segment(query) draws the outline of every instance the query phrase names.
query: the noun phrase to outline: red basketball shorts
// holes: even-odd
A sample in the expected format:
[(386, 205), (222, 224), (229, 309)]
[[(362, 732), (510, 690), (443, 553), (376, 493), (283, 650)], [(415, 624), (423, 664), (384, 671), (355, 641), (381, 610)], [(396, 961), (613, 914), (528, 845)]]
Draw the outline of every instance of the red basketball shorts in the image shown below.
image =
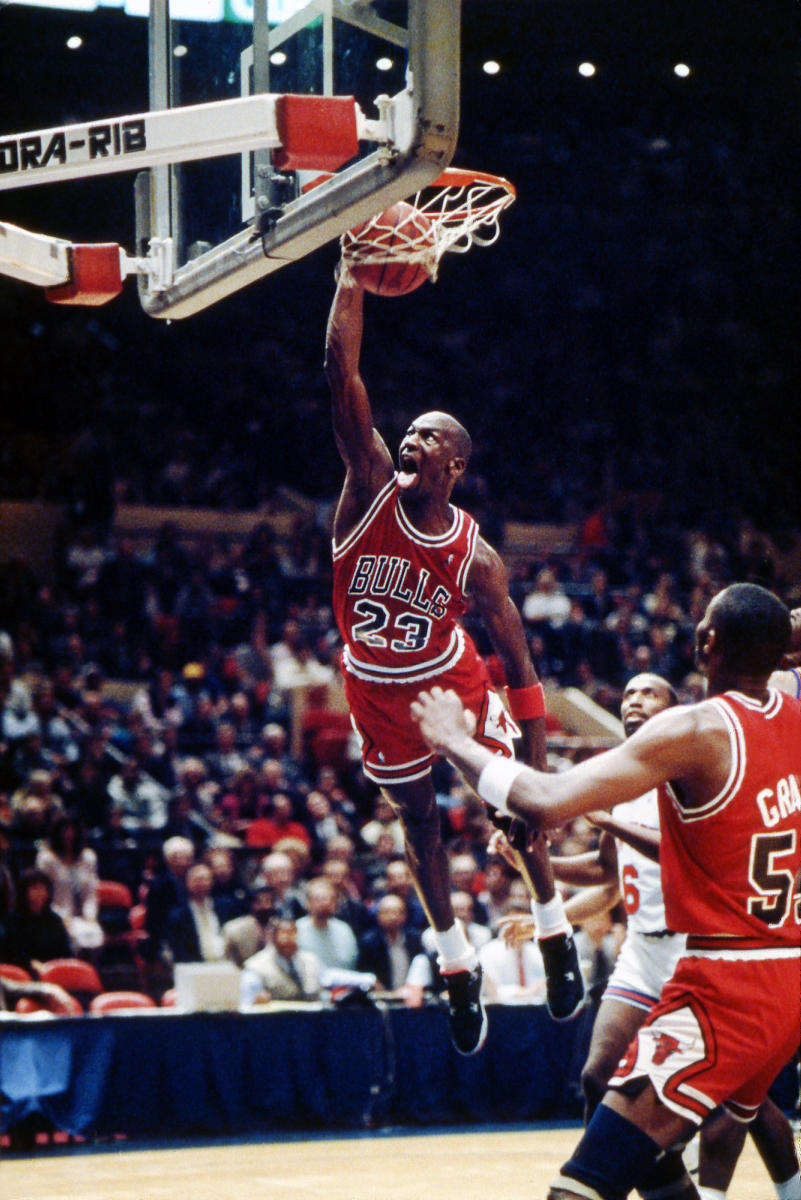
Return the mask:
[(422, 738), (410, 712), (411, 703), (421, 691), (435, 686), (454, 690), (468, 709), (477, 717), (477, 741), (505, 757), (513, 757), (513, 739), (520, 736), (520, 731), (506, 710), (498, 694), (492, 689), (486, 667), (476, 650), (468, 642), (457, 663), (444, 673), (410, 684), (365, 682), (344, 671), (345, 689), (354, 728), (360, 739), (364, 773), (379, 785), (413, 781), (427, 774), (435, 757)]
[(718, 1105), (723, 1103), (736, 1120), (751, 1121), (777, 1074), (798, 1049), (801, 1009), (799, 982), (801, 962), (798, 956), (759, 958), (753, 951), (748, 958), (682, 957), (656, 1005), (630, 1045), (609, 1086), (625, 1089), (627, 1082), (647, 1077), (666, 1106), (698, 1125)]

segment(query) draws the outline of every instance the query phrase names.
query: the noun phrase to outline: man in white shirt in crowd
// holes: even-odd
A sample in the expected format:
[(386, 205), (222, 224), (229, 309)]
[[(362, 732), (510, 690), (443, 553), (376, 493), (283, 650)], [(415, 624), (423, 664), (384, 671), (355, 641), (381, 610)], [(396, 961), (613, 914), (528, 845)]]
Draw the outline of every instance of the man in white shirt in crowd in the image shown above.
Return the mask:
[(335, 916), (337, 901), (336, 890), (327, 878), (315, 878), (308, 884), (307, 893), (308, 914), (297, 921), (298, 947), (316, 954), (324, 967), (355, 971), (358, 958), (358, 944), (355, 934), (348, 924)]

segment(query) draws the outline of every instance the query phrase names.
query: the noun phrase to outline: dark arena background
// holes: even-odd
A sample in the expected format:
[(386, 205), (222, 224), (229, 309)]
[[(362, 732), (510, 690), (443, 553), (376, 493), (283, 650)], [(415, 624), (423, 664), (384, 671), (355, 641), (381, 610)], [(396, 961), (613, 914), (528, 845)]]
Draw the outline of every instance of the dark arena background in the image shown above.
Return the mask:
[[(495, 247), (446, 260), (439, 282), (407, 298), (369, 305), (363, 367), (382, 428), (392, 443), (410, 414), (434, 402), (457, 412), (480, 445), (477, 467), (499, 512), (527, 521), (569, 522), (618, 492), (648, 493), (662, 525), (695, 523), (727, 536), (744, 516), (779, 538), (798, 526), (799, 234), (800, 9), (788, 0), (753, 5), (694, 0), (671, 3), (468, 3), (464, 5), (461, 138), (455, 161), (510, 177), (519, 192)], [(162, 501), (164, 467), (179, 450), (192, 461), (180, 502), (250, 508), (282, 482), (318, 499), (334, 495), (339, 478), (320, 363), (336, 250), (331, 245), (194, 319), (166, 326), (141, 315), (133, 288), (100, 310), (57, 310), (25, 286), (2, 281), (2, 496), (59, 499), (101, 481), (84, 479), (69, 450), (92, 439), (119, 493), (131, 500)], [(146, 108), (145, 23), (113, 11), (85, 15), (0, 6), (2, 123), (8, 132)], [(5, 193), (2, 217), (57, 236), (132, 244), (133, 216), (130, 175)], [(77, 31), (86, 37), (78, 56), (65, 49), (66, 36)], [(585, 59), (598, 67), (591, 79), (576, 72)], [(487, 58), (502, 64), (495, 77), (481, 71)], [(684, 79), (673, 72), (679, 61), (692, 68)]]
[[(377, 425), (393, 452), (412, 417), (433, 409), (451, 411), (473, 435), (474, 457), (455, 497), (503, 555), (548, 706), (551, 764), (557, 769), (618, 741), (621, 688), (636, 671), (661, 673), (687, 702), (704, 693), (694, 662), (694, 629), (712, 595), (732, 581), (753, 580), (801, 608), (801, 5), (790, 0), (463, 0), (460, 139), (453, 163), (506, 176), (518, 190), (495, 245), (445, 257), (438, 281), (401, 298), (366, 297), (362, 367)], [(326, 859), (331, 831), (306, 808), (310, 793), (353, 841), (363, 907), (373, 913), (388, 866), (361, 834), (375, 814), (377, 790), (365, 777), (351, 737), (338, 668), (341, 645), (331, 610), (331, 518), (344, 474), (334, 441), (322, 355), (339, 249), (335, 241), (192, 317), (168, 322), (144, 314), (132, 278), (114, 301), (91, 309), (53, 305), (36, 289), (0, 275), (0, 965), (5, 961), (13, 882), (34, 862), (59, 803), (78, 812), (102, 880), (129, 888), (131, 904), (109, 916), (91, 954), (106, 990), (136, 988), (159, 1006), (174, 989), (167, 956), (140, 956), (131, 910), (144, 912), (167, 835), (189, 836), (199, 857), (221, 841), (246, 911), (267, 850), (249, 827), (273, 812), (279, 786), (312, 846), (299, 872), (301, 889)], [(420, 1173), (397, 1164), (423, 1161), (435, 1200), (541, 1195), (575, 1140), (546, 1123), (581, 1120), (580, 1074), (595, 1010), (556, 1027), (542, 1005), (493, 1005), (487, 1048), (469, 1061), (451, 1053), (442, 1004), (407, 1005), (398, 988), (382, 1009), (358, 996), (305, 1011), (189, 1013), (169, 1026), (166, 1014), (38, 1024), (66, 1041), (28, 1070), (33, 1023), (9, 1019), (0, 1042), (0, 1154), (20, 1157), (57, 1144), (98, 1146), (112, 1155), (82, 1175), (82, 1154), (37, 1176), (23, 1162), (2, 1194), (39, 1200), (162, 1200), (187, 1194), (210, 1200), (242, 1190), (276, 1197), (325, 1193), (333, 1200), (420, 1200)], [(0, 1), (0, 136), (147, 110), (147, 22), (110, 7), (82, 14)], [(75, 242), (115, 242), (134, 253), (133, 176), (127, 174), (0, 192), (0, 220)], [(471, 890), (485, 887), (489, 825), (481, 805), (445, 762), (434, 773), (447, 853), (475, 859)], [(157, 789), (166, 818), (127, 833), (114, 819), (131, 762)], [(447, 1140), (420, 1139), (414, 1156), (382, 1135), (398, 1126), (486, 1126), (486, 1143), (459, 1137), (456, 1171)], [(729, 1200), (765, 1200), (769, 1180), (750, 1142)], [(168, 1168), (144, 1155), (120, 1172), (118, 1152), (167, 1136), (180, 1143)], [(258, 1139), (291, 1133), (272, 1153), (210, 1145), (211, 1137)], [(46, 816), (25, 815), (32, 774), (57, 797)], [(564, 854), (589, 847), (594, 835), (587, 823), (553, 836)], [(798, 1122), (798, 1071), (789, 1066), (776, 1101)], [(464, 621), (495, 673), (502, 669), (470, 608)], [(37, 744), (36, 719), (63, 718), (52, 743)], [(222, 753), (220, 727), (234, 724), (235, 754)], [(316, 1136), (348, 1129), (359, 1145)], [(390, 19), (402, 4), (377, 0), (376, 11)], [(236, 790), (252, 774), (264, 794)], [(189, 763), (208, 790), (191, 791)]]

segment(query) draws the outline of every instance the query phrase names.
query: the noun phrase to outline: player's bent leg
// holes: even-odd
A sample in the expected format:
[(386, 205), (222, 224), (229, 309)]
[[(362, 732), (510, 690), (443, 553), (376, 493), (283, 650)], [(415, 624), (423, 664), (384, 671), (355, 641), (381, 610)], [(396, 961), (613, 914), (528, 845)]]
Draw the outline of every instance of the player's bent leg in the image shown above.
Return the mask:
[(747, 1125), (736, 1121), (722, 1108), (716, 1110), (702, 1127), (700, 1135), (698, 1180), (702, 1195), (725, 1195), (730, 1183), (747, 1135)]
[[(648, 1095), (641, 1094), (634, 1103), (616, 1093), (610, 1093), (597, 1108), (580, 1142), (552, 1185), (548, 1200), (572, 1200), (579, 1199), (624, 1200), (634, 1187), (651, 1176), (656, 1162), (663, 1152), (690, 1127), (690, 1123), (663, 1108), (649, 1084)], [(673, 1200), (697, 1200), (697, 1192), (688, 1178), (682, 1191), (673, 1191)], [(629, 1119), (636, 1113), (637, 1121)]]
[(747, 1135), (749, 1132), (767, 1169), (779, 1200), (801, 1200), (801, 1180), (792, 1129), (788, 1120), (772, 1100), (766, 1098), (751, 1124), (736, 1121), (725, 1109), (718, 1109), (702, 1128), (699, 1165), (699, 1190), (702, 1200), (718, 1200), (726, 1194)]
[(587, 1124), (606, 1091), (608, 1082), (625, 1052), (632, 1038), (643, 1022), (647, 1014), (645, 1010), (615, 999), (603, 998), (596, 1015), (589, 1049), (581, 1077), (581, 1084), (585, 1102), (584, 1119)]
[(773, 1182), (779, 1200), (801, 1200), (801, 1176), (792, 1127), (786, 1116), (770, 1097), (766, 1097), (748, 1130)]
[(488, 1021), (481, 999), (482, 973), (475, 950), (468, 941), (461, 925), (455, 922), (450, 897), (450, 877), (447, 857), (443, 845), (434, 789), (429, 776), (383, 789), (399, 818), (404, 830), (406, 858), (420, 898), (434, 931), (440, 969), (448, 989), (450, 1034), (457, 1052), (466, 1055), (477, 1053), (486, 1041)]

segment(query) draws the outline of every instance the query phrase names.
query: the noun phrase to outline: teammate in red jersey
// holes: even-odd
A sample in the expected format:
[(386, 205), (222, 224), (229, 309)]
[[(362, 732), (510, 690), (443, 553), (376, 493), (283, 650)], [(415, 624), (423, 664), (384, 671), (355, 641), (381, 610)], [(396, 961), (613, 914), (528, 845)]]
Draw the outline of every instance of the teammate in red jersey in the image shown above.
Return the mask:
[[(373, 426), (372, 411), (359, 367), (363, 328), (363, 291), (344, 276), (338, 283), (329, 318), (326, 341), (326, 371), (331, 390), (336, 441), (347, 470), (335, 517), (333, 534), (334, 610), (344, 643), (343, 672), (352, 721), (360, 737), (365, 774), (380, 785), (403, 824), (407, 862), (436, 937), (440, 967), (448, 982), (451, 1035), (459, 1052), (473, 1054), (484, 1042), (487, 1021), (479, 999), (481, 975), (477, 957), (452, 913), (447, 862), (431, 776), (432, 753), (410, 715), (410, 705), (421, 687), (437, 683), (454, 690), (474, 715), (479, 736), (489, 753), (512, 757), (514, 737), (522, 735), (524, 758), (542, 769), (546, 764), (544, 702), (518, 611), (510, 597), (506, 573), (498, 554), (481, 538), (474, 520), (449, 502), (453, 488), (466, 469), (471, 449), (470, 435), (453, 416), (433, 411), (414, 419), (401, 442), (397, 472), (386, 444)], [(554, 886), (544, 837), (525, 856), (524, 867), (539, 900), (535, 907), (548, 980), (548, 1005), (556, 1019), (569, 1019), (583, 1002), (583, 987), (570, 926)], [(459, 622), (469, 597), (473, 599), (506, 672), (511, 718), (491, 684), (484, 663)]]
[[(738, 1120), (751, 1121), (775, 1076), (797, 1049), (800, 1024), (801, 900), (794, 888), (801, 865), (801, 705), (769, 687), (768, 680), (791, 642), (789, 611), (773, 594), (754, 584), (734, 584), (713, 599), (697, 629), (697, 660), (708, 681), (708, 700), (653, 716), (628, 742), (561, 774), (546, 777), (518, 764), (494, 760), (471, 738), (472, 723), (455, 695), (435, 689), (420, 694), (412, 712), (430, 746), (454, 762), (483, 799), (501, 813), (524, 819), (536, 829), (549, 829), (596, 807), (608, 808), (656, 787), (660, 788), (661, 858), (668, 927), (688, 935), (687, 950), (634, 1041), (573, 1155), (550, 1191), (550, 1200), (620, 1200), (650, 1175), (658, 1155), (681, 1140), (721, 1103)], [(698, 1199), (689, 1180), (679, 1196)]]

